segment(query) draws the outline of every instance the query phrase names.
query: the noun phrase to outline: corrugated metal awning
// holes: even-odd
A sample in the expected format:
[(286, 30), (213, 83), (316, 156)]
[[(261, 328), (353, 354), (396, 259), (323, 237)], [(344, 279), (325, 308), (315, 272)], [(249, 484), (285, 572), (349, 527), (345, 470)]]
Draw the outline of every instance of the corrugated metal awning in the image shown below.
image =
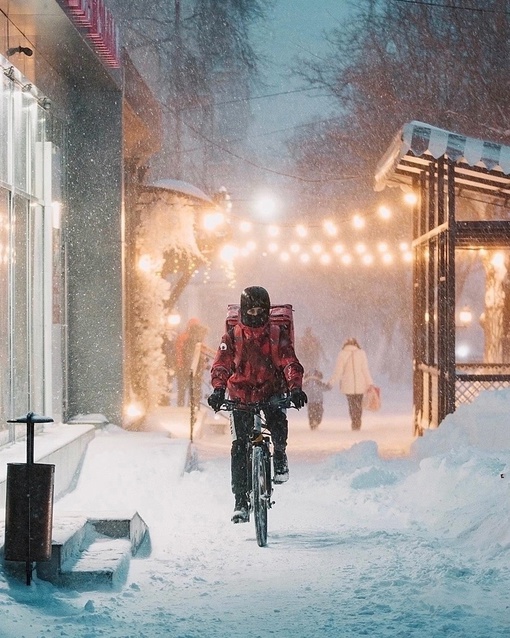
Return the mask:
[(396, 136), (383, 157), (377, 165), (375, 177), (375, 190), (379, 191), (388, 186), (410, 186), (414, 176), (427, 169), (432, 161), (444, 156), (456, 163), (456, 186), (488, 191), (493, 194), (501, 194), (507, 198), (510, 193), (510, 147), (500, 144), (468, 137), (420, 122), (414, 121), (405, 124)]

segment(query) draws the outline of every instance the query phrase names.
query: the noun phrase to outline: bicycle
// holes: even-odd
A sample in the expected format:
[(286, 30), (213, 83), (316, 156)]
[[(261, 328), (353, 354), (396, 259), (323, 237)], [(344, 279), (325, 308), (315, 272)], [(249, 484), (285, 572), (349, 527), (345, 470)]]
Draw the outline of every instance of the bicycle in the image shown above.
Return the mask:
[(236, 401), (225, 399), (220, 409), (226, 411), (240, 410), (250, 413), (253, 417), (252, 433), (248, 441), (246, 452), (247, 456), (247, 476), (249, 513), (253, 512), (254, 516), (256, 535), (258, 546), (263, 547), (267, 545), (267, 521), (268, 511), (274, 503), (271, 498), (273, 491), (272, 464), (272, 442), (269, 430), (265, 426), (266, 422), (263, 408), (279, 408), (284, 409), (295, 407), (289, 396), (263, 402), (246, 404)]

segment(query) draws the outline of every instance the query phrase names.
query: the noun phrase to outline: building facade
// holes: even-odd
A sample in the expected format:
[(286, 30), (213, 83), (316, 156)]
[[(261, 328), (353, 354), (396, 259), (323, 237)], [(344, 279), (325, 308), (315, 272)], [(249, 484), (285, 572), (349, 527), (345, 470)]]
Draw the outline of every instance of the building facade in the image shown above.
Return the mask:
[(143, 80), (132, 70), (128, 74), (129, 58), (121, 50), (117, 28), (103, 0), (0, 0), (0, 289), (0, 444), (14, 437), (5, 421), (30, 411), (53, 417), (55, 421), (65, 421), (78, 414), (102, 413), (111, 422), (121, 424), (125, 387), (125, 259), (129, 214), (126, 210), (124, 193), (129, 191), (130, 182), (140, 180), (148, 157), (158, 149), (159, 127), (157, 105), (135, 97), (141, 94), (128, 84), (143, 86)]

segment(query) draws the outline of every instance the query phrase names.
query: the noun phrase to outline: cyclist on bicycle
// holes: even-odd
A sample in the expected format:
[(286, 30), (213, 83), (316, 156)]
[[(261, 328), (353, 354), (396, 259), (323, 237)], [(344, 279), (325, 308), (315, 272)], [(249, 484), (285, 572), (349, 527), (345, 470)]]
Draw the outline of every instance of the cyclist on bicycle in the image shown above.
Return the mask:
[[(258, 286), (251, 286), (242, 291), (240, 302), (240, 325), (242, 332), (242, 339), (235, 338), (228, 330), (223, 336), (211, 369), (211, 380), (213, 391), (207, 402), (216, 412), (221, 408), (227, 389), (230, 398), (244, 404), (267, 401), (274, 397), (289, 393), (295, 408), (302, 408), (308, 400), (302, 389), (303, 368), (296, 356), (289, 332), (280, 326), (278, 350), (278, 361), (274, 361), (270, 340), (269, 318), (270, 312), (270, 299), (267, 290)], [(245, 411), (233, 409), (231, 423), (232, 442), (231, 453), (231, 481), (236, 503), (232, 522), (248, 522), (246, 447), (251, 432), (252, 416)], [(264, 410), (268, 429), (270, 430), (274, 448), (274, 483), (287, 482), (289, 474), (286, 450), (288, 434), (288, 421), (284, 410), (276, 407)], [(236, 346), (242, 349), (241, 353), (236, 353)]]

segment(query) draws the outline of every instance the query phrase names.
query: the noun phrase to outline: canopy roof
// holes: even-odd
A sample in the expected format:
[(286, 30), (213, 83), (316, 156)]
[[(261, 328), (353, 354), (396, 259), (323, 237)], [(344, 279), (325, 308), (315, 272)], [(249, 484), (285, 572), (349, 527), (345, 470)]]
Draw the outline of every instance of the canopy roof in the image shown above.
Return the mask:
[(179, 180), (166, 178), (168, 179), (161, 179), (148, 184), (148, 188), (156, 188), (171, 191), (179, 194), (183, 194), (196, 199), (209, 203), (213, 203), (213, 200), (200, 189), (192, 184)]
[(398, 133), (377, 166), (375, 177), (375, 190), (379, 191), (388, 186), (410, 187), (415, 176), (428, 169), (431, 161), (444, 157), (455, 163), (455, 180), (456, 186), (508, 197), (510, 193), (510, 147), (496, 143), (468, 137), (413, 120), (405, 125)]

